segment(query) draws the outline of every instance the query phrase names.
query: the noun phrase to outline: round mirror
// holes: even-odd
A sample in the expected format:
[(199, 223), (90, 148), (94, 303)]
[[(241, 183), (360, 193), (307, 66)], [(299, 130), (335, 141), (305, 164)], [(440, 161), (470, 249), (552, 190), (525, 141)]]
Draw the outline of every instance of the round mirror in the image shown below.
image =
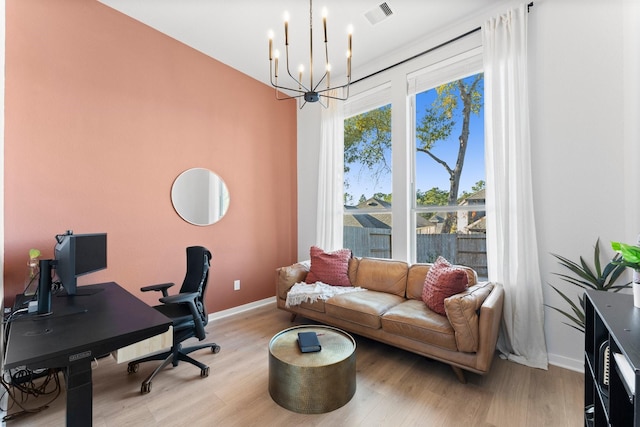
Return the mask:
[(228, 190), (225, 183), (218, 175), (204, 168), (194, 168), (185, 171), (178, 176), (172, 186), (171, 197), (174, 208), (181, 218), (192, 224), (203, 226), (210, 225), (221, 219), (225, 214), (229, 206), (230, 198)]

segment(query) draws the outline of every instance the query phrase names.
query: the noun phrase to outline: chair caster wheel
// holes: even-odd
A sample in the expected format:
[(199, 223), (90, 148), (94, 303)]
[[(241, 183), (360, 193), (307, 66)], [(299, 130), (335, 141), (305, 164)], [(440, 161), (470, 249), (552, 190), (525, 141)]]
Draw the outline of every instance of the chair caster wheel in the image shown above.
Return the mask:
[(146, 394), (150, 392), (151, 390), (151, 382), (147, 382), (149, 383), (143, 383), (141, 386), (141, 394)]
[(208, 377), (209, 375), (209, 367), (205, 367), (207, 368), (201, 370), (201, 372), (200, 376), (204, 378), (204, 377)]
[(140, 365), (136, 363), (134, 364), (129, 364), (127, 368), (127, 371), (129, 374), (138, 372), (139, 366)]
[(212, 353), (219, 353), (219, 352), (221, 348), (219, 345), (212, 345), (211, 348)]

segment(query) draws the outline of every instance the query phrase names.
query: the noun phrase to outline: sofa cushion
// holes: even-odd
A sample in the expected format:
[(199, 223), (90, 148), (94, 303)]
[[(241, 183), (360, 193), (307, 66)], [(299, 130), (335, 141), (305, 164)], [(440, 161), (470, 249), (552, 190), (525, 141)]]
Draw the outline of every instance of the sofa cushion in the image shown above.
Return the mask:
[(325, 301), (325, 312), (329, 315), (333, 317), (349, 321), (369, 328), (378, 329), (381, 327), (380, 318), (386, 311), (398, 304), (403, 302), (404, 298), (395, 295), (382, 292), (370, 291), (343, 294), (332, 297)]
[(463, 292), (445, 299), (444, 303), (448, 319), (455, 332), (455, 338), (459, 351), (468, 352), (475, 352), (478, 350), (479, 336), (479, 325), (478, 312), (481, 306), (493, 289), (494, 285), (489, 282), (482, 282), (468, 288)]
[(468, 285), (468, 278), (465, 270), (452, 266), (444, 257), (439, 257), (429, 271), (425, 279), (422, 295), (423, 302), (432, 310), (441, 315), (446, 315), (444, 304), (445, 298), (449, 297), (465, 290)]
[(303, 302), (298, 306), (301, 308), (310, 310), (322, 313), (324, 313), (325, 309), (324, 308), (324, 300), (318, 299), (317, 301), (313, 302)]
[(435, 345), (442, 348), (455, 351), (457, 350), (454, 330), (446, 317), (436, 313), (431, 310), (420, 300), (406, 300), (406, 301), (390, 309), (382, 316), (381, 323), (384, 331), (395, 335), (402, 336)]
[(376, 291), (392, 294), (404, 297), (405, 295), (408, 266), (406, 262), (388, 259), (362, 258), (357, 266), (356, 281), (353, 285)]
[[(408, 271), (406, 297), (408, 299), (413, 299), (422, 300), (422, 294), (427, 273), (433, 264), (431, 263), (418, 263), (410, 266)], [(469, 281), (469, 286), (473, 285), (477, 283), (477, 273), (470, 267), (455, 265), (455, 267), (464, 269), (466, 271)]]
[(309, 272), (306, 277), (306, 283), (311, 283), (320, 282), (336, 286), (351, 286), (348, 275), (348, 267), (351, 256), (351, 249), (342, 249), (331, 252), (326, 252), (315, 246), (310, 247), (311, 266)]
[(349, 259), (348, 271), (348, 275), (349, 279), (352, 284), (356, 283), (356, 280), (357, 272), (361, 258), (353, 257)]

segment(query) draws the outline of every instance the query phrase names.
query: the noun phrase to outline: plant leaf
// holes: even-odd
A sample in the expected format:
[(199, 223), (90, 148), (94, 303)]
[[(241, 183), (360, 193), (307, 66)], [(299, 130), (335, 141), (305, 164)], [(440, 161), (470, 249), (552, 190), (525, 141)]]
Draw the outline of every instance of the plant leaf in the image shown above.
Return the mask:
[(570, 306), (575, 315), (572, 315), (565, 311), (554, 307), (549, 307), (559, 312), (576, 324), (584, 329), (584, 313), (582, 307), (578, 307), (572, 300), (556, 287), (552, 285), (550, 285)]
[(594, 264), (596, 272), (597, 277), (603, 277), (602, 273), (600, 261), (600, 254), (599, 239), (598, 237), (594, 250)]
[[(611, 291), (616, 292), (629, 287), (631, 283), (621, 284), (615, 284), (628, 266), (634, 268), (634, 264), (629, 261), (636, 260), (633, 256), (637, 253), (638, 259), (637, 268), (640, 268), (640, 247), (632, 247), (629, 260), (618, 252), (607, 264), (603, 264), (601, 260), (600, 239), (598, 238), (594, 247), (593, 258), (593, 267), (589, 266), (583, 257), (579, 256), (579, 262), (575, 262), (563, 256), (551, 253), (557, 260), (559, 264), (569, 271), (565, 273), (551, 273), (567, 283), (582, 289), (591, 289), (599, 291)], [(584, 311), (584, 294), (578, 295), (578, 304), (574, 303), (572, 299), (565, 294), (558, 288), (549, 284), (554, 290), (569, 306), (572, 312), (551, 306), (547, 306), (560, 313), (576, 325), (565, 323), (567, 325), (584, 333), (585, 316)], [(626, 245), (616, 242), (612, 242), (612, 248), (620, 253)]]

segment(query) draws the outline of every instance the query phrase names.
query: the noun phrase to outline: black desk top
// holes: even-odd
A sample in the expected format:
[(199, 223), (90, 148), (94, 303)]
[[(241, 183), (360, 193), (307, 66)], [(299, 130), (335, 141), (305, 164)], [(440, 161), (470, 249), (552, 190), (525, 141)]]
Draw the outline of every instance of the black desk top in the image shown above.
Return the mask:
[(5, 368), (9, 369), (24, 365), (31, 369), (64, 367), (78, 361), (103, 355), (126, 346), (165, 332), (171, 324), (171, 320), (136, 297), (115, 283), (112, 282), (79, 287), (80, 290), (91, 295), (52, 296), (52, 314), (43, 316), (32, 314), (17, 318), (11, 322), (5, 358)]

